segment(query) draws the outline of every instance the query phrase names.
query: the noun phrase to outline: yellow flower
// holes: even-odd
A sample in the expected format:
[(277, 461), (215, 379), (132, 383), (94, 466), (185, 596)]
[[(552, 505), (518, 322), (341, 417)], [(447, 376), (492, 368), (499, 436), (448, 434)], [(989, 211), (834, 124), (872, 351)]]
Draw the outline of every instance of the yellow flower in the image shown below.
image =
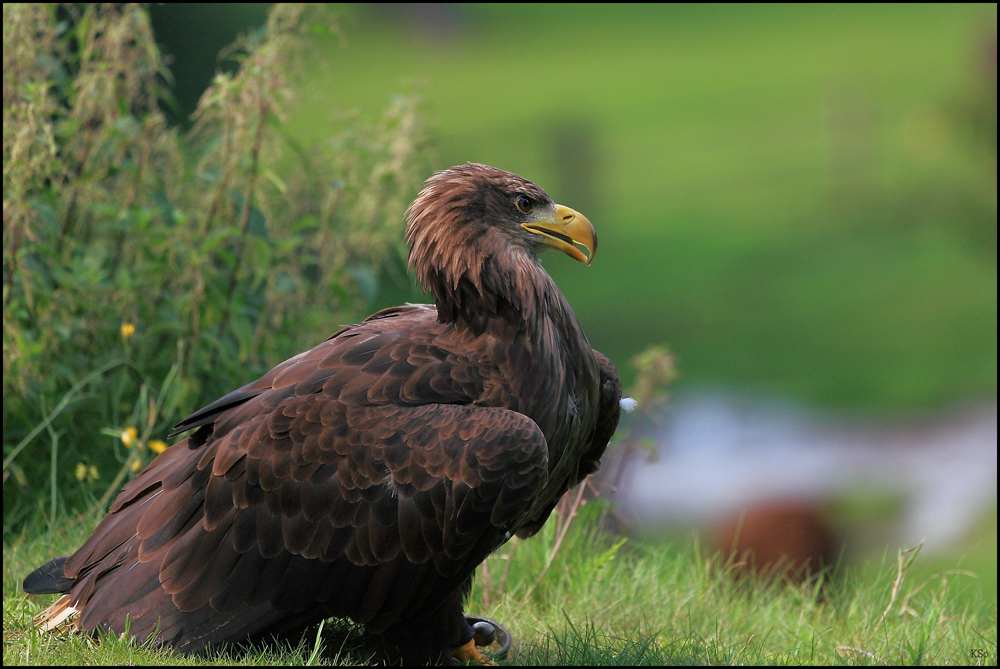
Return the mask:
[(136, 458), (131, 462), (130, 468), (133, 473), (140, 471), (144, 465), (140, 459)]
[(75, 477), (80, 481), (96, 481), (99, 477), (99, 473), (97, 467), (93, 465), (89, 466), (89, 467), (82, 462), (78, 462), (75, 469)]
[(163, 452), (168, 448), (168, 444), (161, 440), (154, 440), (149, 441), (149, 448), (155, 453), (159, 454)]
[(120, 329), (122, 338), (127, 341), (135, 332), (135, 325), (130, 322), (123, 322)]
[(122, 442), (127, 448), (131, 448), (137, 439), (138, 433), (137, 428), (133, 427), (128, 427), (121, 433), (120, 437)]

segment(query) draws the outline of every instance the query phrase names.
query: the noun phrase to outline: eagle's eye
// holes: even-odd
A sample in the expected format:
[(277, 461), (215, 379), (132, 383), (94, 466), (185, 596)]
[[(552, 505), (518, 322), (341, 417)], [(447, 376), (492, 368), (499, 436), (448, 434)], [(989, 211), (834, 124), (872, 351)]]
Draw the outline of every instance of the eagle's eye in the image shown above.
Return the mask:
[(531, 199), (524, 195), (520, 195), (516, 198), (515, 203), (517, 207), (521, 212), (525, 214), (529, 213), (532, 209), (532, 203)]

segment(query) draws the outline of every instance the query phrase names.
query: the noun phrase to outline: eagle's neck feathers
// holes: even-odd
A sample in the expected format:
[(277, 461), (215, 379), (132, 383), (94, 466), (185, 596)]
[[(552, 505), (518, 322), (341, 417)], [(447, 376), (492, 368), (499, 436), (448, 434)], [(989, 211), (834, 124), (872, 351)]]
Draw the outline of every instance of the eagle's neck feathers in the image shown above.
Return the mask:
[[(510, 407), (534, 418), (548, 438), (556, 439), (548, 445), (556, 453), (579, 436), (575, 431), (591, 429), (595, 418), (589, 412), (597, 397), (569, 397), (569, 388), (597, 389), (598, 367), (586, 337), (569, 304), (531, 249), (518, 236), (518, 225), (512, 221), (500, 195), (513, 189), (535, 188), (539, 202), (549, 197), (530, 182), (485, 166), (468, 165), (436, 174), (408, 210), (406, 240), (410, 245), (409, 262), (423, 288), (433, 294), (438, 320), (477, 338), (502, 370), (519, 370), (512, 378)], [(564, 409), (570, 404), (588, 407), (586, 415), (573, 414)]]
[[(548, 316), (562, 321), (566, 311), (575, 325), (575, 318), (561, 293), (533, 253), (514, 238), (511, 231), (497, 223), (505, 217), (494, 188), (507, 186), (504, 179), (517, 179), (533, 188), (537, 187), (515, 176), (484, 166), (472, 164), (434, 175), (408, 210), (406, 239), (410, 245), (409, 262), (423, 288), (432, 293), (441, 321), (469, 328), (476, 336), (488, 331), (505, 340), (518, 333), (528, 334)], [(479, 179), (469, 179), (466, 172), (493, 170)]]
[(440, 321), (452, 323), (461, 328), (468, 328), (475, 337), (486, 332), (506, 341), (518, 336), (530, 336), (549, 319), (563, 320), (568, 307), (554, 283), (535, 258), (525, 251), (509, 252), (501, 256), (478, 249), (482, 253), (477, 267), (430, 266), (420, 281), (433, 295)]

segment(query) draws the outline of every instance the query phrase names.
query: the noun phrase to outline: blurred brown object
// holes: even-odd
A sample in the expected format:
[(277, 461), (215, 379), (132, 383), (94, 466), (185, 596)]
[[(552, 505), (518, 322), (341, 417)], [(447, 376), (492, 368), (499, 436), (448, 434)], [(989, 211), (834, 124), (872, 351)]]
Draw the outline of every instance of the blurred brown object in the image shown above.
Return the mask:
[(840, 543), (831, 523), (817, 507), (807, 502), (797, 501), (774, 501), (754, 504), (726, 523), (718, 534), (717, 547), (725, 556), (733, 555), (733, 574), (749, 573), (786, 579), (804, 580), (835, 563)]

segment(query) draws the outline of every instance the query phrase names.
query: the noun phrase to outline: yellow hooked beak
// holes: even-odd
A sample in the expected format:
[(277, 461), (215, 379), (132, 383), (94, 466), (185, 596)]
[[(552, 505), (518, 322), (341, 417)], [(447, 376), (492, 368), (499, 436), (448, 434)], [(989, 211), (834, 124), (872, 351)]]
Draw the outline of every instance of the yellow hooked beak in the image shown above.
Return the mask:
[[(597, 248), (597, 239), (596, 232), (588, 219), (578, 212), (562, 205), (555, 205), (555, 216), (542, 218), (529, 222), (522, 223), (522, 228), (541, 237), (543, 244), (559, 250), (579, 261), (589, 265), (593, 261)], [(585, 246), (589, 253), (589, 258), (580, 251), (575, 245)]]

